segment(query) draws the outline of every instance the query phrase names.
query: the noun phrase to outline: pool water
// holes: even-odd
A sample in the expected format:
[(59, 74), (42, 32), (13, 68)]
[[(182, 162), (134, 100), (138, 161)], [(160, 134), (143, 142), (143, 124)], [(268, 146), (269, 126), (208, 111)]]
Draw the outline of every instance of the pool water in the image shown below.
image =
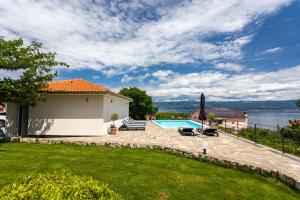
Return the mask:
[(200, 128), (202, 127), (200, 123), (195, 122), (191, 120), (154, 120), (154, 124), (155, 123), (162, 128), (177, 128), (181, 127), (190, 128)]

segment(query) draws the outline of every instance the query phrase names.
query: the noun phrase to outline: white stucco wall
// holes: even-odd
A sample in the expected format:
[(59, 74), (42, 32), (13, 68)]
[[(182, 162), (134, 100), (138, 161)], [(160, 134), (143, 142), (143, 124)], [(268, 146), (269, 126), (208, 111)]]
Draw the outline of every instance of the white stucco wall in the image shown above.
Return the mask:
[(103, 99), (103, 110), (104, 128), (104, 132), (108, 132), (108, 130), (112, 122), (110, 119), (112, 113), (117, 113), (118, 115), (119, 120), (115, 121), (115, 125), (118, 127), (122, 125), (122, 120), (127, 117), (129, 116), (129, 101), (124, 99), (119, 98), (111, 95), (105, 95)]
[(6, 120), (6, 125), (5, 129), (6, 133), (7, 133), (11, 136), (16, 136), (17, 134), (17, 108), (16, 104), (12, 103), (7, 103), (7, 107)]
[[(123, 99), (109, 95), (87, 95), (79, 94), (81, 95), (63, 94), (48, 94), (44, 102), (40, 102), (35, 106), (29, 108), (29, 120), (28, 135), (69, 135), (92, 136), (98, 136), (107, 134), (111, 122), (110, 117), (111, 113), (116, 112), (119, 116), (119, 118), (124, 118), (128, 116), (129, 110), (129, 104), (128, 100)], [(16, 126), (17, 110), (17, 106), (14, 104), (8, 104), (7, 113), (7, 118), (8, 124), (6, 129), (8, 133), (16, 135), (17, 130)], [(118, 126), (122, 123), (119, 119), (115, 124)]]
[(56, 135), (98, 135), (103, 134), (101, 130), (103, 125), (102, 114), (102, 96), (96, 95), (47, 95), (45, 101), (38, 103), (35, 107), (30, 107), (29, 112), (29, 121), (28, 134)]

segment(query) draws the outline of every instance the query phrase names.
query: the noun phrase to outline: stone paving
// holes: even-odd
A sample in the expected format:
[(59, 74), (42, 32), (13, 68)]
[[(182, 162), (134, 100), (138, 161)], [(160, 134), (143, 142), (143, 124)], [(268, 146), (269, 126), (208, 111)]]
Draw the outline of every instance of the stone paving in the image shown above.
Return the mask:
[(118, 131), (117, 135), (108, 135), (100, 137), (77, 137), (55, 138), (39, 139), (44, 140), (71, 142), (76, 142), (83, 141), (89, 143), (100, 144), (104, 144), (105, 142), (123, 144), (154, 145), (158, 145), (175, 149), (181, 150), (192, 153), (198, 153), (202, 152), (202, 147), (203, 143), (208, 143), (208, 148), (207, 152), (208, 156), (223, 160), (227, 160), (245, 165), (249, 165), (273, 171), (277, 171), (293, 178), (296, 182), (300, 183), (300, 159), (293, 159), (272, 151), (270, 149), (258, 146), (225, 134), (219, 134), (219, 137), (215, 137), (211, 136), (209, 137), (201, 135), (197, 136), (181, 136), (176, 129), (163, 129), (151, 122), (147, 122), (146, 131)]

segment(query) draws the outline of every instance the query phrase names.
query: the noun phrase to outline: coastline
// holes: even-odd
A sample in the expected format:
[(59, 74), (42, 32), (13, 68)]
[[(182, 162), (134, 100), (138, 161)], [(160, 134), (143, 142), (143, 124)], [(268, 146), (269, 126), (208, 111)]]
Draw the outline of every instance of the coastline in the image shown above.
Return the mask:
[[(256, 102), (252, 101), (246, 101), (224, 102), (206, 102), (206, 109), (217, 108), (227, 108), (236, 110), (240, 111), (244, 111), (248, 112), (249, 122), (254, 124), (254, 123), (267, 125), (274, 126), (283, 126), (287, 125), (289, 120), (300, 119), (300, 109), (294, 103), (294, 101), (260, 101)], [(187, 113), (191, 113), (199, 108), (199, 101), (178, 101), (176, 102), (155, 102), (155, 105), (158, 106), (158, 112), (172, 112)]]

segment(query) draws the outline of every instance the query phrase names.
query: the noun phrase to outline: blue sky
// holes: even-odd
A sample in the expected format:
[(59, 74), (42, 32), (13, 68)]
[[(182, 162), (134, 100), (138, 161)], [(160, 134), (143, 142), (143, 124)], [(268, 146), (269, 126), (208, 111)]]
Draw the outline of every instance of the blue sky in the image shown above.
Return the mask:
[[(209, 100), (261, 100), (296, 99), (300, 98), (300, 1), (284, 0), (249, 0), (239, 1), (235, 0), (177, 1), (172, 0), (160, 1), (156, 0), (116, 1), (89, 0), (85, 1), (73, 0), (68, 1), (50, 0), (46, 1), (28, 0), (19, 1), (15, 0), (0, 0), (0, 35), (10, 39), (22, 37), (26, 42), (36, 40), (44, 43), (44, 49), (57, 52), (59, 60), (69, 63), (71, 67), (67, 69), (57, 67), (59, 79), (83, 78), (111, 88), (116, 91), (123, 87), (136, 86), (146, 90), (158, 101), (177, 100), (193, 100), (198, 99), (201, 92), (205, 93)], [(0, 77), (9, 76), (16, 76), (18, 74), (1, 70)]]

